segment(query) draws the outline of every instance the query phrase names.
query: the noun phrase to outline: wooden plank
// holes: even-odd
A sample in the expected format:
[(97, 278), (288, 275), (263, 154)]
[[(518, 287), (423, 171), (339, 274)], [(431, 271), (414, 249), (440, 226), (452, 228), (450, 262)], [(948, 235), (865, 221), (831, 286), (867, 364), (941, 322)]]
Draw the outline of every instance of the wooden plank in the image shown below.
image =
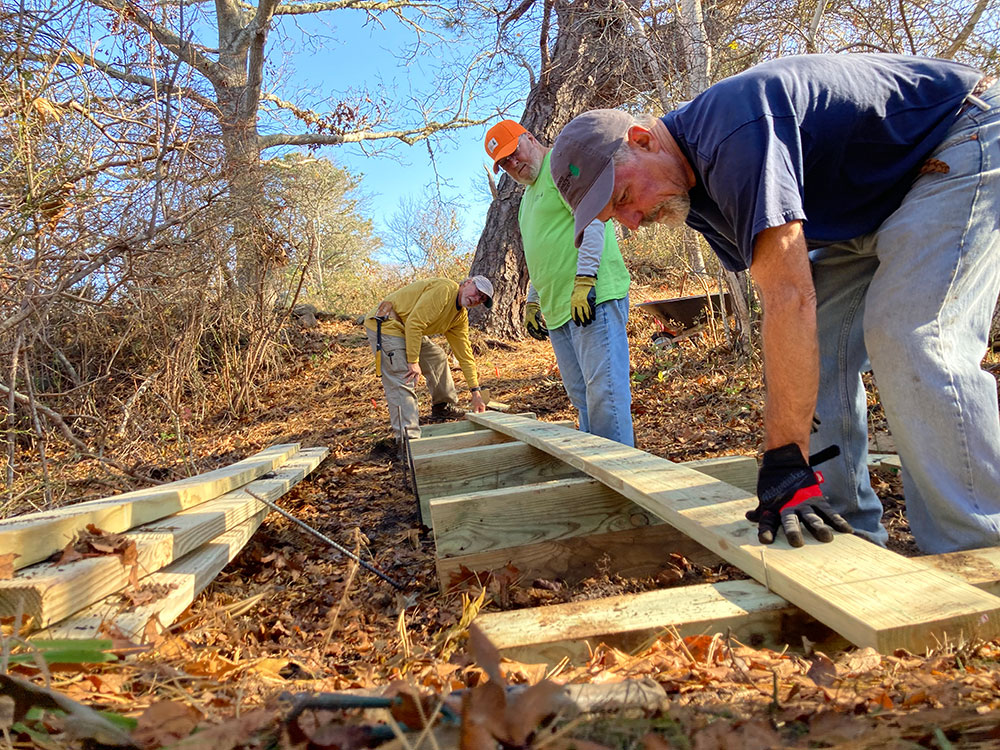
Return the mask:
[(16, 570), (45, 559), (62, 548), (90, 523), (110, 533), (118, 533), (172, 514), (215, 498), (249, 482), (281, 465), (299, 451), (298, 443), (273, 446), (235, 464), (203, 474), (150, 488), (132, 491), (115, 496), (76, 504), (57, 510), (27, 514), (0, 521), (0, 550), (19, 553), (13, 562)]
[(462, 449), (413, 458), (414, 473), (418, 491), (422, 523), (429, 525), (431, 521), (429, 502), (432, 498), (475, 491), (506, 487), (580, 475), (578, 471), (556, 458), (519, 442)]
[(899, 556), (852, 535), (837, 534), (832, 543), (822, 544), (808, 537), (804, 549), (792, 549), (782, 535), (773, 545), (759, 545), (753, 525), (744, 520), (744, 513), (756, 506), (753, 494), (709, 478), (699, 472), (603, 438), (498, 413), (469, 414), (469, 420), (502, 432), (549, 453), (612, 487), (738, 567), (855, 644), (872, 647), (884, 653), (901, 647), (917, 653), (969, 633), (988, 639), (1000, 635), (1000, 599), (920, 561)]
[(428, 437), (409, 441), (410, 457), (423, 456), (447, 451), (480, 446), (510, 442), (514, 439), (501, 433), (485, 429), (466, 432)]
[(695, 470), (750, 493), (755, 494), (758, 471), (758, 464), (755, 456), (749, 455), (734, 455), (683, 462), (679, 464)]
[[(326, 447), (304, 449), (277, 470), (221, 497), (128, 532), (123, 537), (135, 543), (137, 558), (136, 576), (141, 579), (242, 523), (267, 507), (251, 496), (249, 492), (272, 501), (286, 493), (312, 471), (330, 453)], [(133, 569), (124, 566), (118, 556), (109, 555), (78, 560), (64, 565), (39, 564), (20, 570), (13, 579), (0, 581), (0, 616), (15, 616), (19, 611), (30, 616), (32, 629), (44, 628), (129, 585)]]
[[(662, 524), (662, 520), (602, 483), (586, 476), (521, 486), (434, 498), (429, 503), (438, 557), (465, 555), (591, 534), (600, 534), (643, 526)], [(723, 481), (730, 479), (756, 481), (756, 460), (748, 455), (696, 461), (684, 464)], [(512, 559), (517, 562), (517, 553), (511, 550)]]
[[(815, 643), (830, 645), (832, 632), (780, 597), (751, 580), (666, 589), (650, 592), (505, 612), (484, 613), (475, 620), (506, 657), (520, 661), (556, 663), (565, 656), (576, 662), (586, 659), (593, 647), (602, 643), (627, 651), (637, 650), (672, 626), (683, 635), (725, 633), (728, 628), (739, 641), (755, 647), (800, 646), (802, 635)], [(936, 568), (959, 575), (968, 583), (991, 592), (1000, 591), (1000, 546), (966, 552), (929, 556), (918, 559)]]
[[(437, 435), (409, 441), (410, 456), (423, 456), (431, 454), (471, 447), (509, 442), (514, 440), (507, 435), (486, 429), (475, 430), (443, 435)], [(574, 427), (575, 423), (571, 420), (565, 420), (551, 423)]]
[(722, 562), (719, 557), (666, 523), (599, 534), (571, 537), (515, 547), (489, 550), (471, 554), (437, 558), (436, 569), (441, 588), (444, 592), (451, 588), (454, 575), (461, 573), (462, 566), (476, 573), (496, 572), (511, 563), (527, 581), (539, 578), (564, 581), (570, 585), (599, 574), (618, 574), (626, 577), (637, 578), (652, 576), (663, 570), (669, 562), (671, 553), (676, 553), (699, 565), (712, 566)]
[(105, 625), (113, 626), (115, 632), (133, 640), (141, 641), (151, 620), (159, 632), (165, 629), (229, 563), (252, 536), (267, 514), (266, 510), (261, 512), (144, 580), (144, 586), (157, 587), (166, 592), (161, 598), (139, 607), (129, 607), (128, 602), (119, 594), (114, 594), (39, 633), (38, 638), (73, 638), (88, 639), (102, 636)]
[[(700, 565), (711, 566), (723, 563), (721, 558), (671, 527), (652, 529), (648, 526), (665, 526), (662, 521), (625, 497), (593, 479), (583, 477), (432, 499), (430, 503), (432, 525), (435, 534), (438, 578), (442, 590), (447, 590), (462, 567), (482, 573), (513, 565), (527, 578), (559, 579), (571, 584), (602, 572), (638, 578), (657, 574), (669, 563), (669, 553), (677, 553)], [(752, 457), (740, 456), (689, 462), (706, 473), (739, 480), (752, 476), (756, 482), (756, 460)]]
[[(487, 429), (481, 426), (465, 420), (457, 420), (455, 421), (429, 424), (425, 425), (421, 425), (421, 439), (445, 435), (459, 434), (478, 430)], [(528, 418), (534, 418), (534, 413), (530, 412), (523, 412), (511, 416), (516, 416)]]
[(782, 648), (786, 643), (801, 646), (803, 634), (815, 643), (828, 643), (832, 632), (754, 581), (742, 580), (673, 588), (593, 600), (479, 615), (475, 622), (505, 657), (530, 663), (557, 663), (564, 657), (577, 664), (585, 661), (594, 647), (601, 643), (629, 652), (637, 652), (673, 627), (682, 636), (730, 632), (740, 642), (757, 647)]

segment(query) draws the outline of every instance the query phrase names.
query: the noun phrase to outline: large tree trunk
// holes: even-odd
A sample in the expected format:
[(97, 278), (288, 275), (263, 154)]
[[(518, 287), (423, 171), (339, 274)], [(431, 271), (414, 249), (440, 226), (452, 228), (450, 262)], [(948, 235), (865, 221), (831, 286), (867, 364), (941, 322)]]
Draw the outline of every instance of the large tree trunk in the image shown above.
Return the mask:
[[(628, 18), (621, 11), (616, 0), (553, 0), (546, 4), (546, 16), (542, 26), (542, 68), (528, 95), (521, 124), (544, 144), (550, 145), (561, 128), (578, 114), (589, 109), (618, 106), (627, 98), (622, 82), (642, 75), (633, 59), (634, 45), (630, 39)], [(488, 276), (496, 286), (496, 299), (490, 315), (472, 317), (492, 336), (513, 338), (522, 335), (523, 304), (528, 281), (516, 215), (523, 191), (508, 176), (503, 175), (479, 241), (471, 272)], [(556, 15), (557, 39), (551, 49), (546, 42), (553, 11)]]

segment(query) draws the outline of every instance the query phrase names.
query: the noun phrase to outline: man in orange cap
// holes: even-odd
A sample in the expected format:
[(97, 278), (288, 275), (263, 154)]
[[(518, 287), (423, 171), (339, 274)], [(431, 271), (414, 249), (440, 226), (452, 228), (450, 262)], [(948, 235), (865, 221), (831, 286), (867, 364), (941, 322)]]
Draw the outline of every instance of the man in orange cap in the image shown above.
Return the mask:
[(511, 179), (526, 187), (519, 208), (518, 219), (530, 281), (525, 312), (525, 328), (534, 339), (551, 339), (566, 393), (579, 414), (579, 429), (631, 446), (635, 445), (631, 415), (630, 362), (626, 328), (630, 280), (613, 228), (597, 220), (587, 227), (579, 251), (574, 245), (574, 216), (555, 188), (549, 168), (549, 150), (516, 121), (502, 120), (487, 131), (484, 145), (497, 173), (502, 168)]

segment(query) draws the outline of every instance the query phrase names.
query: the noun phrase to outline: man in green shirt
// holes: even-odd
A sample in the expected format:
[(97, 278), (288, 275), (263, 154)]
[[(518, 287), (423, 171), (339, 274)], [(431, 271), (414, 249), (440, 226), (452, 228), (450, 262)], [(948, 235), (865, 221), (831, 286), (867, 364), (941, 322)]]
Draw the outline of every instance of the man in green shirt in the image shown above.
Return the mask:
[[(468, 308), (483, 304), (492, 308), (493, 284), (482, 275), (465, 279), (461, 284), (445, 278), (432, 278), (414, 282), (388, 295), (380, 306), (370, 311), (365, 318), (366, 331), (373, 351), (380, 362), (380, 374), (389, 410), (391, 424), (397, 440), (403, 438), (416, 439), (420, 437), (419, 414), (414, 387), (421, 375), (425, 376), (432, 398), (432, 415), (448, 414), (459, 401), (445, 352), (427, 337), (443, 333), (459, 363), (471, 393), (471, 407), (474, 412), (483, 412), (487, 408), (481, 393), (469, 338)], [(389, 311), (382, 323), (379, 343), (379, 307)]]
[(574, 244), (574, 215), (555, 187), (549, 168), (549, 150), (517, 122), (504, 120), (491, 127), (485, 138), (485, 149), (494, 163), (494, 172), (503, 169), (509, 177), (526, 187), (519, 209), (519, 224), (530, 281), (524, 321), (528, 334), (537, 339), (550, 338), (567, 395), (578, 412), (580, 429), (634, 447), (631, 407), (629, 346), (626, 332), (630, 280), (613, 228), (596, 220), (587, 227), (579, 252)]

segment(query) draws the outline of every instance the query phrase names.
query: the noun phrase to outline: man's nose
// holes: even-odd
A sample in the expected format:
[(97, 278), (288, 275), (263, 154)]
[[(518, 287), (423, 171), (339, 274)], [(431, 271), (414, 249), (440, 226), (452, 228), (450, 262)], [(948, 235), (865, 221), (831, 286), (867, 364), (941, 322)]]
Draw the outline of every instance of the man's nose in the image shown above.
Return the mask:
[(614, 218), (621, 224), (633, 231), (637, 230), (639, 228), (642, 217), (641, 213), (637, 211), (631, 211), (619, 210), (614, 213)]

